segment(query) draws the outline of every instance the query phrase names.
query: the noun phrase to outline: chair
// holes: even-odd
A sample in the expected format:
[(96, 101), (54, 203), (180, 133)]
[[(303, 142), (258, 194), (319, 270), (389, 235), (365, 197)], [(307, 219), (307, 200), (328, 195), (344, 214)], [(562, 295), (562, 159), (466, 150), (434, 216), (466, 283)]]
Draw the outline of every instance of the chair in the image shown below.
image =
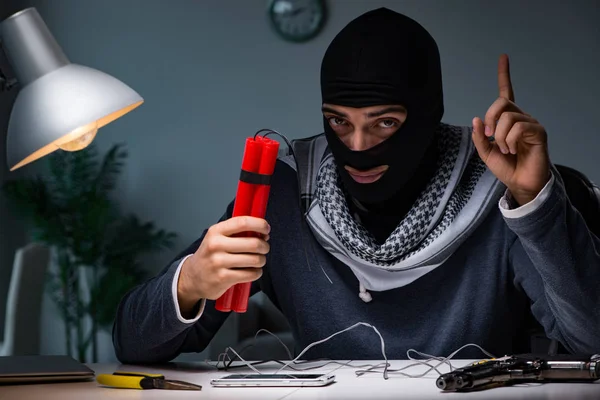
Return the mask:
[(562, 177), (567, 195), (572, 204), (581, 214), (591, 232), (600, 238), (600, 188), (592, 182), (582, 173), (570, 167), (560, 165), (556, 165), (556, 167)]
[(19, 355), (34, 355), (39, 354), (40, 324), (41, 307), (46, 271), (48, 267), (50, 256), (50, 251), (48, 247), (39, 243), (32, 243), (16, 251), (8, 294), (5, 320), (4, 341), (0, 343), (0, 356)]

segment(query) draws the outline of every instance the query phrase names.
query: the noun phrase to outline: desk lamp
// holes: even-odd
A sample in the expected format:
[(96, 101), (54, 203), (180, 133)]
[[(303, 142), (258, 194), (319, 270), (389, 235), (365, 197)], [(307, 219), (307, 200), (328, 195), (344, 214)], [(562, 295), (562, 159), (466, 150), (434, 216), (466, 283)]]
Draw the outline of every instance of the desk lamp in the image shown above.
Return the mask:
[(10, 115), (7, 137), (7, 159), (9, 170), (13, 171), (58, 149), (69, 151), (81, 150), (90, 144), (96, 136), (98, 129), (120, 117), (137, 107), (143, 102), (143, 98), (128, 86), (111, 76), (95, 69), (71, 63), (55, 39), (36, 9), (32, 7), (17, 12), (0, 23), (0, 45), (3, 49), (15, 75), (15, 79), (9, 81), (0, 70), (0, 91), (9, 90), (17, 84), (21, 86)]

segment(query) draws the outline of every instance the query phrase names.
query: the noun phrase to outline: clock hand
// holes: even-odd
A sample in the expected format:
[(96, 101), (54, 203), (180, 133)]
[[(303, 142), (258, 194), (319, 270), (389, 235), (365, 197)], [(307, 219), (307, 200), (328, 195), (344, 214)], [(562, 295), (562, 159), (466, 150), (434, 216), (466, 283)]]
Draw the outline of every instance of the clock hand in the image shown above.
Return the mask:
[(295, 16), (300, 13), (302, 13), (305, 9), (305, 7), (300, 7), (295, 9), (290, 12), (291, 16)]

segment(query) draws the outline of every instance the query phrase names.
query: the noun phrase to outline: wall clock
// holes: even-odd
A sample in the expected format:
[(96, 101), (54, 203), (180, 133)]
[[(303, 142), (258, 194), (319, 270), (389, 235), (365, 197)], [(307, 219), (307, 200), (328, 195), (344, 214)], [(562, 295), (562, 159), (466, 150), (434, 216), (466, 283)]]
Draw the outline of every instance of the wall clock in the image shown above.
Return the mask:
[(268, 16), (271, 24), (274, 29), (283, 39), (293, 42), (305, 42), (315, 37), (322, 29), (326, 19), (327, 15), (325, 0), (271, 0), (268, 10)]

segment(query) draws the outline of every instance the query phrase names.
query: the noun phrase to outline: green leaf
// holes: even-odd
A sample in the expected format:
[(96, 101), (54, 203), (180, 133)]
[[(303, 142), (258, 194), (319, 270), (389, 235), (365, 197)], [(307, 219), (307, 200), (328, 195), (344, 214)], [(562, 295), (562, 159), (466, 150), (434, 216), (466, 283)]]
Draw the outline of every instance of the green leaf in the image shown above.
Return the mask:
[(124, 144), (116, 144), (107, 153), (95, 179), (95, 187), (97, 192), (107, 194), (111, 192), (116, 186), (117, 180), (124, 166), (124, 162), (128, 155), (127, 151), (122, 148)]
[[(94, 143), (82, 150), (74, 152), (56, 151), (46, 158), (48, 173), (43, 176), (9, 181), (3, 185), (2, 190), (12, 208), (23, 216), (30, 227), (30, 234), (33, 240), (44, 242), (57, 250), (57, 271), (48, 274), (47, 287), (50, 296), (59, 308), (63, 319), (77, 325), (86, 314), (95, 317), (98, 326), (104, 329), (110, 329), (119, 302), (126, 293), (147, 278), (141, 262), (142, 257), (151, 253), (172, 248), (177, 234), (158, 228), (150, 221), (142, 222), (134, 213), (124, 213), (112, 193), (124, 168), (128, 154), (123, 144), (116, 144), (101, 158)], [(80, 284), (80, 270), (82, 266), (91, 268), (97, 279), (90, 288), (92, 300), (87, 304), (83, 301)], [(77, 348), (88, 346), (89, 338), (80, 343), (74, 343)], [(96, 338), (93, 334), (85, 337)]]

